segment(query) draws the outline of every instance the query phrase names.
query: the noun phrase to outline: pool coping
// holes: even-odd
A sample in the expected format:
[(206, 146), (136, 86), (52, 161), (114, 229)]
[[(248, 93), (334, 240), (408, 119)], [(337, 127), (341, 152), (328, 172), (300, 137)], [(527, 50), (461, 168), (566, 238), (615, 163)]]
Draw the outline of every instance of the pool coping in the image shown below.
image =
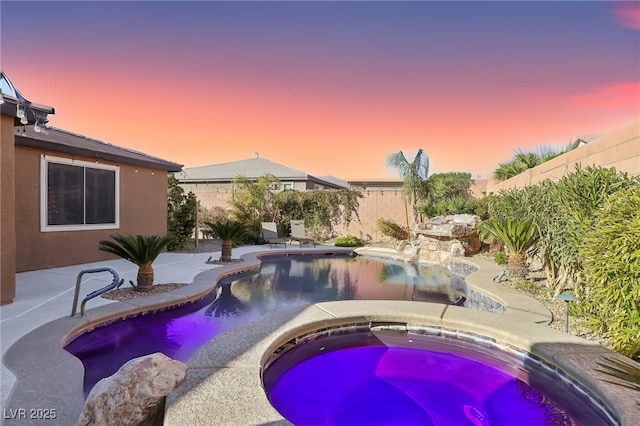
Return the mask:
[[(421, 302), (377, 301), (348, 301), (319, 303), (296, 311), (279, 312), (262, 319), (257, 324), (221, 334), (204, 346), (187, 362), (189, 369), (185, 382), (167, 397), (164, 425), (200, 425), (223, 424), (228, 425), (289, 424), (269, 403), (262, 387), (261, 374), (262, 367), (273, 351), (290, 340), (307, 333), (336, 324), (371, 322), (392, 322), (424, 325), (474, 333), (524, 350), (560, 368), (578, 381), (614, 411), (622, 425), (632, 425), (633, 419), (640, 418), (640, 407), (634, 404), (638, 397), (638, 392), (604, 381), (611, 378), (598, 371), (600, 363), (608, 363), (610, 359), (629, 360), (597, 344), (550, 328), (551, 314), (540, 302), (493, 282), (501, 267), (482, 259), (455, 258), (455, 262), (460, 262), (477, 267), (476, 271), (464, 278), (468, 286), (498, 301), (509, 308), (505, 314), (495, 314), (458, 307)], [(88, 310), (85, 318), (61, 318), (48, 323), (21, 338), (4, 354), (4, 363), (16, 376), (16, 381), (4, 410), (55, 407), (59, 424), (74, 424), (84, 405), (82, 382), (84, 370), (80, 361), (62, 348), (76, 336), (106, 322), (193, 301), (209, 293), (220, 278), (258, 266), (263, 256), (348, 252), (353, 250), (322, 247), (298, 251), (274, 250), (249, 253), (242, 256), (243, 262), (208, 270), (197, 275), (189, 285), (166, 293), (109, 304)], [(414, 259), (386, 250), (362, 249), (361, 254), (407, 260)], [(30, 419), (4, 419), (4, 424), (41, 424), (44, 420)]]

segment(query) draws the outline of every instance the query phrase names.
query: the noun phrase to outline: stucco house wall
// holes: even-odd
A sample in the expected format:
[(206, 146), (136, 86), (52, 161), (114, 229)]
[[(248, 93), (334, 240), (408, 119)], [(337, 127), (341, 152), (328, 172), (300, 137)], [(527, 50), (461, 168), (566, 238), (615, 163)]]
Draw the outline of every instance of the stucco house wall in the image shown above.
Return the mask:
[[(69, 155), (53, 151), (45, 151), (24, 147), (16, 146), (16, 168), (16, 218), (15, 222), (16, 238), (16, 272), (63, 266), (109, 259), (115, 256), (99, 250), (99, 241), (116, 233), (123, 234), (166, 235), (167, 217), (167, 172), (163, 171), (99, 160), (101, 164), (120, 165), (120, 225), (118, 229), (41, 232), (40, 226), (40, 210), (41, 154), (50, 155), (60, 158), (73, 158)], [(95, 158), (81, 157), (72, 157), (78, 160), (96, 162)]]
[(603, 136), (593, 141), (526, 171), (510, 179), (503, 181), (489, 180), (486, 189), (487, 193), (497, 192), (503, 189), (520, 188), (539, 183), (547, 179), (557, 181), (565, 175), (574, 172), (577, 164), (583, 167), (589, 166), (614, 167), (619, 171), (625, 172), (631, 176), (640, 176), (640, 119), (618, 130)]
[(14, 207), (15, 199), (15, 184), (14, 139), (13, 130), (14, 118), (7, 115), (2, 115), (0, 125), (0, 287), (0, 304), (4, 305), (13, 301), (15, 294), (15, 237), (15, 211)]

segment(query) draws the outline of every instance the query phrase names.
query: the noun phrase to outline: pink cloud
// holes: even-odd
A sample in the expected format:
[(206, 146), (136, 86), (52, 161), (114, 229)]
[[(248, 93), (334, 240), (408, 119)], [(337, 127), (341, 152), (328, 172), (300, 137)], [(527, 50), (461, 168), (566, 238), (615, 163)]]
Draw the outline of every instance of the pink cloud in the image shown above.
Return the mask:
[(625, 27), (630, 28), (636, 30), (640, 30), (640, 2), (630, 1), (614, 1), (614, 14), (619, 24)]
[(589, 92), (572, 96), (573, 103), (577, 106), (592, 109), (631, 109), (633, 108), (640, 109), (640, 81), (632, 82), (616, 83), (595, 88)]

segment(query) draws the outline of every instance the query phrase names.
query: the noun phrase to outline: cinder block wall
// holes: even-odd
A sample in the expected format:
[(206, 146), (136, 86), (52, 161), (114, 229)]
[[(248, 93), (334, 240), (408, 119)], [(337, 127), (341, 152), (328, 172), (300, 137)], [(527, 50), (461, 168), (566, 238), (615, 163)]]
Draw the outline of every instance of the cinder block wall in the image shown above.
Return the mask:
[(520, 188), (536, 184), (546, 179), (557, 180), (574, 171), (577, 163), (583, 167), (589, 166), (614, 167), (619, 171), (628, 173), (631, 177), (640, 175), (640, 119), (619, 130), (611, 133), (542, 164), (526, 171), (510, 179), (500, 182), (493, 180), (488, 181), (486, 193), (497, 192), (503, 189), (514, 188)]
[[(362, 190), (363, 198), (359, 199), (359, 208), (358, 213), (360, 220), (354, 219), (347, 227), (342, 224), (335, 227), (335, 231), (339, 235), (351, 234), (367, 240), (379, 241), (382, 237), (377, 230), (377, 219), (382, 218), (392, 220), (401, 225), (406, 225), (405, 209), (402, 190)], [(199, 200), (201, 207), (209, 209), (217, 206), (229, 210), (232, 191), (224, 188), (203, 184), (180, 184), (186, 193), (193, 192)]]
[(338, 235), (345, 235), (350, 234), (365, 240), (380, 241), (383, 237), (377, 229), (377, 220), (381, 218), (391, 220), (403, 226), (406, 226), (406, 213), (403, 193), (402, 190), (362, 190), (363, 198), (359, 198), (359, 207), (358, 212), (360, 220), (354, 219), (348, 226), (340, 225), (335, 227), (335, 230)]

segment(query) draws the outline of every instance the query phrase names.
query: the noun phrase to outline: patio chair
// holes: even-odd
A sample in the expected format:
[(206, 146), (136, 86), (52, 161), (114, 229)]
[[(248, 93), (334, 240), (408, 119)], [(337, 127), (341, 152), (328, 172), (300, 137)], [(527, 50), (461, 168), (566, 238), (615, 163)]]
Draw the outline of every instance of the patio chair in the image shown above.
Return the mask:
[(276, 224), (275, 222), (262, 222), (261, 225), (263, 238), (270, 244), (270, 249), (275, 243), (275, 245), (279, 244), (283, 244), (286, 250), (286, 241), (279, 237)]
[(291, 240), (296, 241), (300, 244), (300, 247), (302, 247), (302, 244), (313, 244), (313, 247), (315, 247), (315, 242), (313, 239), (306, 236), (305, 228), (303, 220), (291, 220)]

